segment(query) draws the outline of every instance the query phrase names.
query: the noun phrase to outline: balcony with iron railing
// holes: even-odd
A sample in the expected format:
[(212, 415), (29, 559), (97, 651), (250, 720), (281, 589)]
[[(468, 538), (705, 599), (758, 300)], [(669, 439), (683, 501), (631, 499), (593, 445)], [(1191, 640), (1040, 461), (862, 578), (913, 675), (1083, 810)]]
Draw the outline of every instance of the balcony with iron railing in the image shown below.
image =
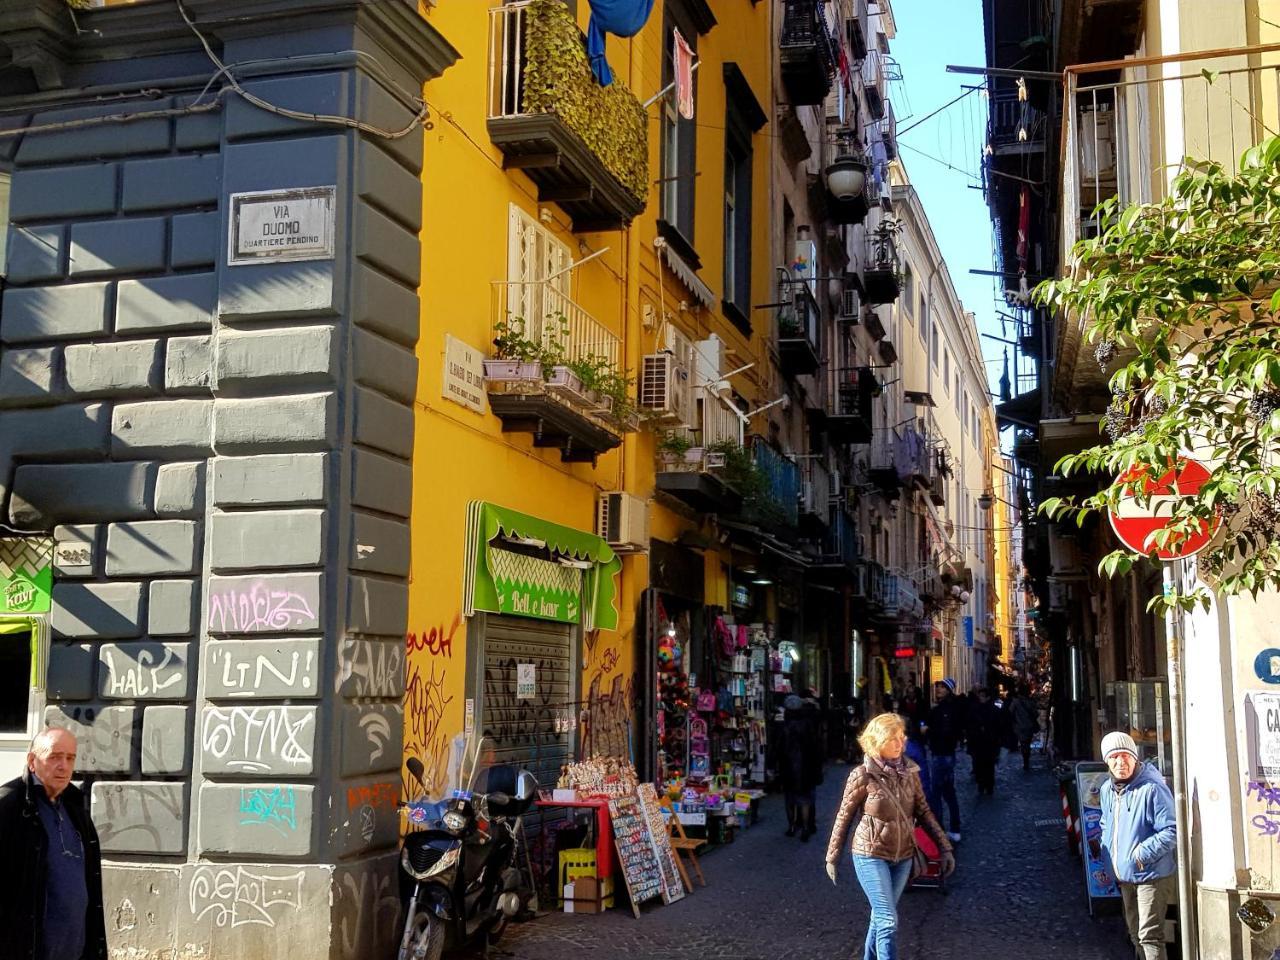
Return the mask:
[(535, 447), (559, 448), (563, 460), (593, 462), (599, 454), (620, 445), (622, 433), (638, 429), (638, 415), (620, 367), (619, 339), (551, 282), (494, 282), (492, 323), (493, 357), (484, 360), (485, 384), (490, 410), (502, 420), (503, 432), (533, 433)]
[(809, 455), (800, 460), (800, 466), (802, 480), (799, 507), (799, 518), (802, 531), (810, 537), (820, 538), (831, 524), (831, 473), (824, 459), (817, 455)]
[(988, 144), (996, 156), (1024, 154), (1043, 151), (1046, 145), (1047, 119), (1043, 112), (1035, 107), (1016, 89), (998, 89), (989, 99)]
[(880, 305), (896, 302), (900, 294), (900, 263), (895, 226), (892, 222), (882, 222), (878, 228), (867, 235), (863, 273), (864, 299), (867, 304)]
[[(1070, 275), (1076, 268), (1073, 247), (1078, 240), (1097, 236), (1113, 224), (1098, 211), (1101, 203), (1114, 197), (1119, 204), (1107, 208), (1116, 217), (1127, 205), (1162, 200), (1184, 157), (1200, 162), (1215, 162), (1234, 170), (1243, 152), (1280, 127), (1280, 69), (1272, 53), (1260, 54), (1257, 48), (1241, 47), (1224, 56), (1206, 57), (1184, 54), (1139, 60), (1119, 71), (1087, 66), (1073, 67), (1066, 72), (1063, 157), (1060, 273)], [(1108, 397), (1107, 374), (1083, 356), (1082, 323), (1071, 317), (1064, 322), (1054, 365), (1054, 392), (1086, 404)], [(1039, 455), (1030, 437), (1014, 454), (1018, 459)]]
[(780, 41), (780, 58), (782, 79), (788, 98), (793, 105), (818, 105), (823, 103), (830, 91), (838, 63), (837, 46), (826, 20), (823, 0), (784, 0), (782, 26)]
[(821, 361), (821, 312), (811, 287), (815, 281), (793, 277), (785, 268), (779, 268), (778, 299), (779, 306), (777, 315), (779, 366), (785, 376), (792, 377), (815, 374)]
[(892, 102), (886, 98), (883, 118), (879, 121), (878, 126), (880, 137), (887, 159), (892, 160), (897, 158), (898, 154), (897, 131), (897, 122)]
[(869, 116), (872, 121), (880, 121), (885, 117), (887, 98), (886, 56), (873, 46), (862, 63), (862, 75), (864, 94)]
[(647, 119), (642, 105), (618, 78), (603, 88), (591, 73), (584, 38), (567, 6), (560, 0), (522, 0), (489, 10), (488, 130), (491, 140), (503, 151), (505, 168), (522, 170), (537, 185), (541, 202), (557, 202), (570, 216), (576, 231), (614, 229), (628, 223), (645, 208), (649, 191)]
[(901, 452), (902, 439), (896, 428), (891, 427), (878, 431), (871, 448), (869, 467), (869, 478), (884, 499), (895, 501), (901, 497), (901, 491), (910, 483)]
[(759, 487), (744, 505), (744, 518), (785, 537), (794, 537), (798, 531), (801, 487), (800, 467), (790, 458), (779, 452), (762, 437), (750, 437), (749, 445), (755, 468), (759, 476)]
[(830, 525), (822, 542), (822, 566), (837, 569), (845, 573), (851, 572), (861, 560), (861, 538), (857, 528), (856, 517), (843, 506), (837, 506), (832, 512)]
[(824, 425), (829, 443), (836, 445), (850, 445), (871, 443), (873, 436), (873, 401), (881, 389), (873, 371), (867, 367), (832, 367), (829, 371), (828, 407)]
[(1069, 258), (1075, 240), (1095, 235), (1107, 226), (1097, 221), (1095, 207), (1103, 200), (1116, 196), (1123, 205), (1160, 199), (1181, 157), (1217, 162), (1231, 169), (1245, 150), (1280, 126), (1280, 111), (1276, 94), (1280, 87), (1280, 64), (1238, 66), (1251, 51), (1242, 47), (1229, 56), (1174, 63), (1168, 58), (1154, 58), (1122, 71), (1120, 81), (1098, 83), (1097, 73), (1078, 68), (1067, 72), (1063, 190), (1063, 255)]

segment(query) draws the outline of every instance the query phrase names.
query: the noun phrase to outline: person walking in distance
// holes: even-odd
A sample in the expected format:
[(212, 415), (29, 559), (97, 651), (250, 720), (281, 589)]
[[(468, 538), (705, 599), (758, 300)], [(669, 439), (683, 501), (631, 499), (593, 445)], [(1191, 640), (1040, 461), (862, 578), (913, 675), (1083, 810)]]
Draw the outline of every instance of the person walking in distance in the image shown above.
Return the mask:
[(51, 727), (38, 734), (31, 745), (24, 774), (0, 787), (0, 884), (0, 926), (5, 939), (4, 958), (15, 960), (106, 960), (108, 955), (102, 899), (100, 846), (81, 791), (71, 783), (77, 755), (77, 738), (67, 729)]
[(968, 750), (972, 758), (975, 779), (977, 783), (979, 794), (993, 795), (995, 786), (995, 772), (1004, 739), (1004, 716), (991, 699), (989, 690), (984, 687), (976, 690), (977, 704), (969, 711), (967, 731)]
[(944, 801), (948, 810), (950, 829), (948, 836), (952, 842), (960, 842), (961, 821), (958, 800), (955, 789), (955, 757), (957, 746), (964, 729), (964, 712), (959, 699), (955, 694), (955, 681), (949, 677), (934, 684), (935, 703), (927, 715), (926, 732), (930, 757), (930, 775), (932, 790), (931, 804), (934, 809), (941, 811)]
[(851, 826), (856, 822), (850, 847), (855, 873), (872, 909), (862, 960), (897, 960), (897, 904), (910, 877), (915, 849), (915, 829), (918, 823), (931, 833), (939, 846), (944, 877), (955, 870), (955, 859), (949, 839), (931, 812), (919, 779), (919, 767), (904, 755), (907, 738), (902, 717), (886, 712), (869, 722), (860, 739), (866, 757), (849, 775), (826, 852), (826, 872), (834, 885), (838, 880), (838, 864)]
[(1039, 707), (1031, 697), (1029, 689), (1024, 682), (1017, 687), (1016, 693), (1008, 708), (1013, 731), (1022, 759), (1023, 771), (1030, 771), (1030, 760), (1033, 741), (1040, 728), (1039, 719)]
[(801, 840), (807, 842), (816, 829), (815, 789), (822, 781), (822, 752), (818, 721), (819, 713), (816, 703), (793, 694), (784, 701), (785, 714), (780, 774), (785, 793), (788, 819), (787, 836), (793, 836), (798, 830)]
[(1168, 903), (1176, 897), (1176, 823), (1173, 796), (1157, 768), (1140, 762), (1134, 740), (1127, 734), (1117, 731), (1106, 734), (1102, 742), (1102, 753), (1111, 775), (1100, 788), (1101, 842), (1121, 891), (1124, 915), (1137, 960), (1165, 960), (1164, 923)]

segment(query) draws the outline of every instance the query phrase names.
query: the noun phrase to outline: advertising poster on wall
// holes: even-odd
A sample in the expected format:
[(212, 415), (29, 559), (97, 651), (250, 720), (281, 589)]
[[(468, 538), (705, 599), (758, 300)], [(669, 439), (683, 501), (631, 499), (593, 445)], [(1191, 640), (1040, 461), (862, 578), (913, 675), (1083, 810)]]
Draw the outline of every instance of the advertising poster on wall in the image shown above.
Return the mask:
[(1083, 840), (1083, 861), (1090, 914), (1095, 914), (1095, 900), (1119, 898), (1120, 893), (1102, 846), (1100, 791), (1109, 774), (1105, 764), (1094, 762), (1076, 763), (1075, 769), (1080, 811), (1080, 827)]
[(1247, 738), (1251, 781), (1269, 784), (1280, 784), (1280, 693), (1249, 692), (1245, 697)]

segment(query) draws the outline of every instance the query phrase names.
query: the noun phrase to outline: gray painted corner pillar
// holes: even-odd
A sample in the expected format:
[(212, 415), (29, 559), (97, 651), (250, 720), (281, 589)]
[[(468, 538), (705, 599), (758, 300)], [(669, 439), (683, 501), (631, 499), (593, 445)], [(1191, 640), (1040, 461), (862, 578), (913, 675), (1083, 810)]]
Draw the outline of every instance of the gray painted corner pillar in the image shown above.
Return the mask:
[[(215, 70), (174, 6), (144, 5), (80, 12), (77, 33), (59, 0), (38, 0), (18, 13), (0, 13), (0, 42), (14, 50), (16, 67), (0, 73), (0, 123), (25, 125), (145, 111), (148, 117), (0, 139), (0, 166), (13, 174), (7, 281), (0, 304), (0, 504), (6, 521), (77, 545), (56, 568), (46, 718), (80, 734), (83, 772), (103, 841), (108, 938), (114, 956), (370, 959), (389, 955), (399, 910), (395, 872), (401, 742), (420, 250), (423, 131), (396, 139), (277, 114), (227, 93), (214, 109), (185, 110)], [(417, 109), (411, 95), (458, 56), (406, 1), (381, 0), (186, 0), (193, 19), (248, 92), (286, 110), (353, 118), (390, 131), (411, 124)], [(232, 264), (231, 197), (247, 197), (240, 234), (265, 239), (332, 219), (332, 254)], [(105, 108), (92, 102), (102, 91), (158, 90)]]

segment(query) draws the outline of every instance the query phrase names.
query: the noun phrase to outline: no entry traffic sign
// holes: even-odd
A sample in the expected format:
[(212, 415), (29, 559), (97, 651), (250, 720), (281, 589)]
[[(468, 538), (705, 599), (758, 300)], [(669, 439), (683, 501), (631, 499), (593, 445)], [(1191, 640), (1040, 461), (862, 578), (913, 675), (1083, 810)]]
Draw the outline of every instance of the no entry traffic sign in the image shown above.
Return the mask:
[(1156, 480), (1145, 467), (1134, 467), (1119, 477), (1118, 483), (1125, 485), (1128, 492), (1119, 502), (1117, 509), (1108, 514), (1112, 529), (1123, 544), (1136, 553), (1150, 555), (1154, 549), (1156, 558), (1167, 561), (1188, 558), (1201, 550), (1210, 542), (1220, 526), (1220, 518), (1201, 522), (1198, 531), (1172, 536), (1164, 548), (1155, 548), (1153, 535), (1169, 523), (1179, 500), (1196, 494), (1210, 477), (1210, 472), (1202, 463), (1190, 458), (1181, 458), (1175, 467)]

